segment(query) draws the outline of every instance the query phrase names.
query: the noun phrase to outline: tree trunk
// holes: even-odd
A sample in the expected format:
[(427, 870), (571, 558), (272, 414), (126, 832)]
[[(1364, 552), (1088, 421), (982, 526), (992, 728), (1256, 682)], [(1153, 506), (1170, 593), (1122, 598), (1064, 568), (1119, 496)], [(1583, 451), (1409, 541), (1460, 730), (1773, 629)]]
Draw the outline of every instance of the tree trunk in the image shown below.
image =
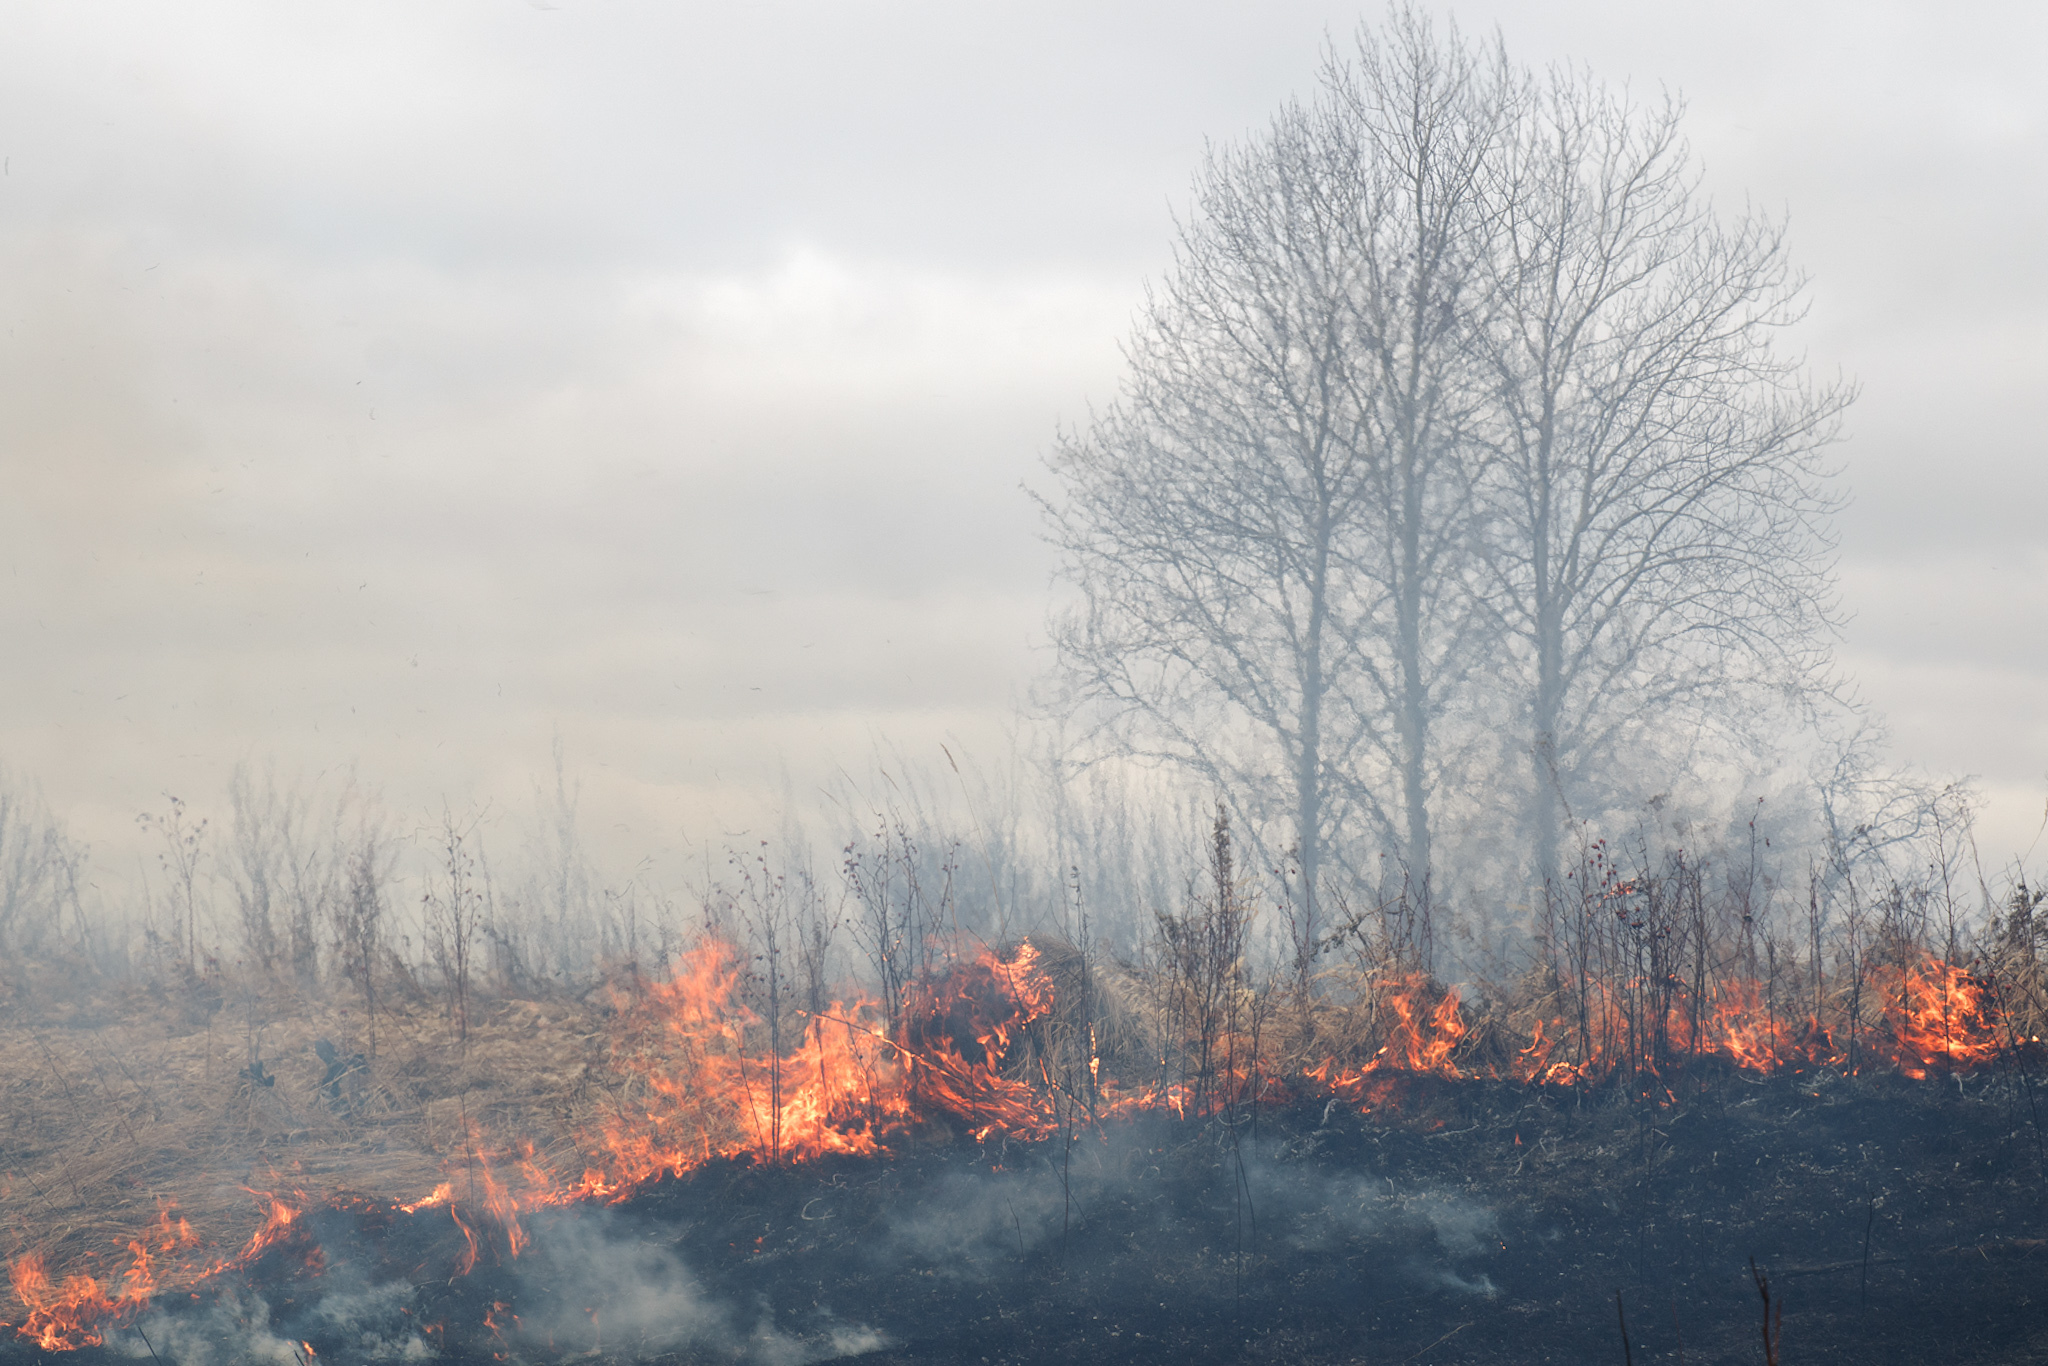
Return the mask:
[[(1428, 726), (1426, 688), (1422, 677), (1421, 595), (1418, 536), (1420, 513), (1417, 506), (1408, 517), (1402, 552), (1404, 563), (1399, 605), (1398, 640), (1401, 688), (1398, 722), (1402, 745), (1400, 761), (1406, 831), (1405, 870), (1412, 888), (1426, 897), (1431, 871), (1431, 842), (1426, 781)], [(1420, 504), (1420, 490), (1412, 480), (1406, 496), (1411, 504)]]
[(1534, 771), (1533, 849), (1536, 875), (1547, 898), (1559, 885), (1562, 812), (1562, 794), (1557, 731), (1561, 720), (1563, 697), (1563, 605), (1554, 572), (1551, 536), (1556, 489), (1554, 485), (1555, 418), (1552, 394), (1547, 383), (1542, 416), (1536, 442), (1536, 473), (1533, 503), (1531, 559), (1537, 677), (1532, 702), (1530, 755)]
[(1319, 931), (1317, 913), (1323, 790), (1321, 743), (1321, 718), (1325, 687), (1322, 651), (1327, 619), (1328, 568), (1330, 535), (1327, 523), (1321, 530), (1310, 590), (1309, 623), (1303, 650), (1302, 692), (1296, 773), (1295, 829), (1302, 888), (1303, 943), (1313, 944)]

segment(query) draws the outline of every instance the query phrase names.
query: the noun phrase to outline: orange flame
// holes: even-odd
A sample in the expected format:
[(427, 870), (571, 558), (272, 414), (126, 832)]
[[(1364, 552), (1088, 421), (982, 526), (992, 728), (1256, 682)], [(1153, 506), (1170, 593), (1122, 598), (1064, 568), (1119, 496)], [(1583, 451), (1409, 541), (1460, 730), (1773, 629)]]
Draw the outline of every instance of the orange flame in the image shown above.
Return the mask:
[(108, 1293), (93, 1276), (71, 1275), (54, 1287), (40, 1257), (31, 1253), (9, 1263), (10, 1282), (15, 1295), (29, 1311), (15, 1331), (45, 1350), (68, 1350), (102, 1343), (101, 1326), (145, 1308), (156, 1288), (150, 1255), (139, 1239), (127, 1244), (134, 1260), (115, 1291)]
[(1986, 983), (1956, 965), (1931, 960), (1911, 968), (1890, 967), (1879, 970), (1875, 984), (1884, 1004), (1884, 1019), (1891, 1036), (1890, 1060), (1904, 1075), (1924, 1080), (1934, 1070), (1962, 1072), (1996, 1058), (2001, 1044), (1985, 1008)]
[(587, 1196), (610, 1199), (659, 1176), (684, 1173), (710, 1158), (743, 1156), (765, 1161), (880, 1152), (889, 1134), (947, 1118), (981, 1134), (999, 1128), (1025, 1137), (1050, 1131), (1049, 1106), (1028, 1080), (1003, 1075), (1001, 1066), (1019, 1033), (1052, 1007), (1053, 987), (1031, 945), (1022, 945), (1006, 959), (986, 950), (937, 979), (912, 987), (893, 1033), (878, 1002), (863, 997), (808, 1016), (796, 1045), (783, 1054), (748, 1046), (765, 1025), (739, 997), (739, 956), (733, 946), (714, 939), (684, 956), (672, 981), (653, 987), (644, 1003), (620, 1002), (630, 1023), (614, 1059), (643, 1088), (640, 1106), (613, 1115), (600, 1138), (609, 1169), (587, 1171), (576, 1190)]

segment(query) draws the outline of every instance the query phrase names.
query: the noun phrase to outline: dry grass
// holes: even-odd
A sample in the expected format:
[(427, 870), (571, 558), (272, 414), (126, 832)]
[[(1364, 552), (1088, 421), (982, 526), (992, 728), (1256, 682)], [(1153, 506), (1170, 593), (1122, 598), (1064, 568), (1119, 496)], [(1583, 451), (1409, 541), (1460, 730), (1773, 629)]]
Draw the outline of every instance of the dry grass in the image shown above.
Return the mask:
[[(365, 1069), (327, 1090), (315, 1040), (330, 1039), (344, 1056), (370, 1050), (361, 1004), (333, 996), (189, 978), (174, 990), (105, 982), (95, 989), (17, 978), (0, 1000), (0, 1227), (7, 1229), (0, 1255), (41, 1254), (52, 1273), (106, 1275), (127, 1266), (126, 1244), (172, 1204), (202, 1241), (190, 1257), (196, 1266), (235, 1253), (260, 1226), (264, 1211), (250, 1191), (304, 1192), (315, 1199), (342, 1190), (401, 1200), (418, 1199), (465, 1166), (473, 1131), (488, 1144), (531, 1141), (542, 1163), (581, 1172), (576, 1142), (598, 1098), (607, 1046), (602, 997), (475, 1002), (465, 1051), (444, 1012), (421, 1000), (403, 1000), (377, 1014), (375, 1052)], [(268, 1086), (248, 1075), (258, 1059)]]

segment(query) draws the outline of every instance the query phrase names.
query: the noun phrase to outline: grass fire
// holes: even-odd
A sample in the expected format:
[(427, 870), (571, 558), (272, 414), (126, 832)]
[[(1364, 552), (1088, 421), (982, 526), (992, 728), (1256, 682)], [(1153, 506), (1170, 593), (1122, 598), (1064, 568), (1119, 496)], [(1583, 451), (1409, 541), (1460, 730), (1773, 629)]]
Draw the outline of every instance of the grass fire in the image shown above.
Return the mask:
[[(1188, 1355), (1187, 1315), (1231, 1338), (1198, 1358), (1341, 1359), (1356, 1332), (1410, 1352), (1455, 1329), (1460, 1360), (1511, 1360), (1502, 1325), (1594, 1314), (1607, 1279), (1662, 1285), (1700, 1360), (1740, 1326), (1731, 1269), (1764, 1252), (1794, 1341), (1848, 1283), (1893, 1305), (1971, 1249), (2001, 1276), (2033, 1266), (2042, 1146), (2035, 1093), (2044, 981), (2032, 948), (2034, 895), (2021, 891), (1966, 958), (1936, 953), (1892, 907), (1860, 963), (1809, 963), (1758, 937), (1756, 907), (1707, 896), (1708, 878), (1681, 856), (1623, 879), (1593, 847), (1532, 962), (1510, 978), (1450, 985), (1417, 968), (1401, 904), (1350, 917), (1289, 971), (1254, 972), (1246, 940), (1260, 918), (1219, 812), (1204, 872), (1135, 958), (1040, 933), (1002, 944), (929, 932), (891, 990), (807, 995), (744, 919), (709, 918), (661, 971), (620, 961), (587, 988), (520, 991), (503, 982), (435, 993), (394, 965), (376, 997), (299, 991), (211, 966), (173, 994), (78, 982), (63, 996), (17, 975), (5, 1045), (17, 1095), (4, 1193), (10, 1224), (8, 1350), (216, 1359), (675, 1360), (946, 1359), (972, 1342), (993, 1360), (1042, 1354), (1050, 1323), (965, 1314), (995, 1300), (1063, 1306), (1056, 1331), (1128, 1360)], [(1744, 1219), (1715, 1182), (1749, 1180), (1765, 1162), (1811, 1168), (1816, 1184)], [(1293, 1316), (1296, 1293), (1325, 1294), (1363, 1258), (1383, 1304)], [(1831, 1353), (1886, 1330), (1882, 1308), (1861, 1328), (1827, 1330)], [(1897, 1165), (1915, 1145), (1954, 1157), (1945, 1171)], [(2017, 1308), (1982, 1330), (2004, 1343), (2026, 1317)]]
[(202, 2), (199, 6), (12, 5), (0, 53), (0, 1270), (0, 1366), (618, 1365), (1791, 1366), (2048, 1361), (2048, 813), (2039, 820), (2042, 594), (2038, 360), (2044, 20), (2020, 5), (1638, 6), (1389, 0), (1382, 6), (629, 5)]

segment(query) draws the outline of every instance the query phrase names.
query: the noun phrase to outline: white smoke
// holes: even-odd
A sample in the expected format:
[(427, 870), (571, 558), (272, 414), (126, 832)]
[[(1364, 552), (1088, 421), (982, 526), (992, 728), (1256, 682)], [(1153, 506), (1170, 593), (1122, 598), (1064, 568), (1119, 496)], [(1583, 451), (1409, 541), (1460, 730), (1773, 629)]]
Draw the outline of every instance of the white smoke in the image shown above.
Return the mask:
[[(180, 1366), (305, 1366), (314, 1359), (305, 1349), (304, 1340), (278, 1334), (269, 1303), (251, 1291), (228, 1292), (203, 1309), (181, 1308), (175, 1315), (159, 1309), (144, 1315), (134, 1326), (107, 1333), (107, 1346), (132, 1359), (175, 1362)], [(329, 1358), (368, 1363), (429, 1361), (436, 1355), (402, 1311), (413, 1291), (401, 1282), (370, 1289), (324, 1295), (311, 1311), (305, 1332), (324, 1341)]]
[(930, 1187), (919, 1202), (893, 1217), (883, 1244), (888, 1255), (924, 1263), (943, 1275), (976, 1279), (991, 1275), (1042, 1247), (1073, 1221), (1072, 1195), (1092, 1196), (1096, 1182), (1084, 1179), (1079, 1191), (1047, 1172), (953, 1173)]
[(601, 1211), (567, 1211), (534, 1227), (535, 1243), (518, 1265), (524, 1282), (541, 1293), (521, 1295), (517, 1320), (507, 1324), (508, 1336), (561, 1348), (576, 1344), (596, 1351), (627, 1346), (639, 1353), (690, 1347), (762, 1366), (800, 1366), (872, 1350), (884, 1345), (883, 1335), (863, 1325), (838, 1322), (826, 1309), (817, 1309), (807, 1332), (796, 1334), (779, 1328), (766, 1304), (750, 1315), (710, 1294), (670, 1247), (612, 1227)]
[(1488, 1276), (1466, 1270), (1469, 1264), (1501, 1247), (1497, 1213), (1458, 1192), (1427, 1186), (1400, 1188), (1386, 1178), (1353, 1173), (1329, 1174), (1293, 1164), (1279, 1166), (1248, 1162), (1244, 1175), (1252, 1213), (1262, 1231), (1299, 1250), (1334, 1251), (1369, 1241), (1388, 1243), (1408, 1251), (1403, 1265), (1420, 1284), (1490, 1297), (1498, 1292)]

